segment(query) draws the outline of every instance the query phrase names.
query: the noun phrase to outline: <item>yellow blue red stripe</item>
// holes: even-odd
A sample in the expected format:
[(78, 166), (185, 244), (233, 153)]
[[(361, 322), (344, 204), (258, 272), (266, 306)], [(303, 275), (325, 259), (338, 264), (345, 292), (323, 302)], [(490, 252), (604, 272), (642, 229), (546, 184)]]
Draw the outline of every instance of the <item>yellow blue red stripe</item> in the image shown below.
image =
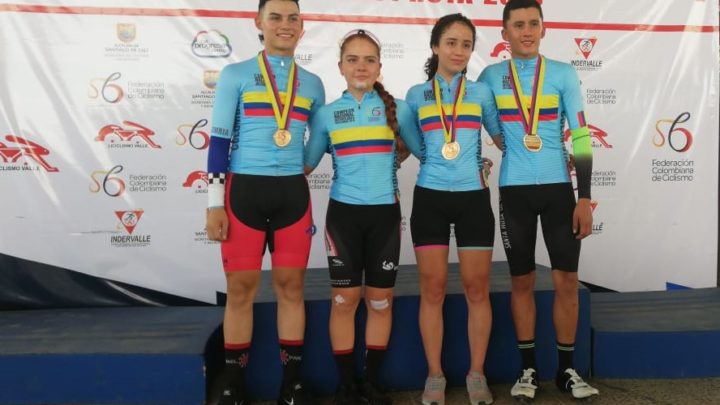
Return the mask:
[[(274, 112), (267, 93), (255, 92), (248, 92), (243, 95), (243, 109), (246, 116), (253, 117), (274, 117)], [(303, 122), (307, 122), (310, 114), (311, 99), (296, 96), (293, 108), (289, 115), (294, 120)], [(284, 98), (284, 93), (281, 93), (281, 99)]]
[(330, 132), (330, 137), (337, 156), (343, 156), (372, 153), (393, 153), (394, 136), (393, 132), (386, 126), (376, 126), (374, 127), (352, 127), (335, 130)]

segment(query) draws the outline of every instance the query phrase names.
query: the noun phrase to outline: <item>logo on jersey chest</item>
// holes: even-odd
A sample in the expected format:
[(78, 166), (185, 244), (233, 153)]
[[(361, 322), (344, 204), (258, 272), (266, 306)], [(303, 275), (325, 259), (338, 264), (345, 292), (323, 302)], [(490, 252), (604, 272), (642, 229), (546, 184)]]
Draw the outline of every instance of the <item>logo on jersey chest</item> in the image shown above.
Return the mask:
[(431, 89), (423, 91), (423, 95), (424, 101), (434, 101), (435, 99), (434, 91)]
[(334, 111), (334, 120), (335, 124), (339, 124), (353, 122), (355, 121), (355, 111), (352, 107), (348, 109)]
[(368, 113), (366, 118), (369, 123), (378, 123), (384, 120), (385, 120), (384, 114), (385, 110), (384, 107), (379, 107), (379, 106), (371, 109)]
[(262, 74), (258, 73), (257, 72), (254, 76), (255, 85), (258, 86), (265, 86), (265, 82)]
[(510, 90), (512, 89), (511, 82), (510, 84), (511, 79), (509, 75), (503, 75), (502, 80), (502, 88), (506, 90)]

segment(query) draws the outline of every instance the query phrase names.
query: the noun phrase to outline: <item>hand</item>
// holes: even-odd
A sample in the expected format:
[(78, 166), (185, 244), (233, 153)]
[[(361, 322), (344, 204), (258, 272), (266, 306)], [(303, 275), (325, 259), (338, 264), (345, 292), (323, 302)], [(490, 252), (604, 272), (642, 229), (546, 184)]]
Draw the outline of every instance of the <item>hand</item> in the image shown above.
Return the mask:
[(492, 160), (488, 158), (482, 158), (482, 162), (483, 166), (482, 171), (483, 169), (483, 173), (486, 178), (490, 176), (491, 173), (491, 169), (494, 164)]
[(505, 151), (504, 139), (502, 135), (498, 134), (490, 137), (492, 138), (494, 144), (498, 149), (504, 153)]
[(569, 154), (567, 164), (568, 171), (570, 172), (574, 171), (575, 167), (575, 159), (573, 154)]
[(580, 198), (578, 201), (573, 214), (573, 232), (576, 236), (576, 239), (582, 239), (592, 234), (592, 226), (593, 220), (592, 215), (591, 200), (587, 198)]
[(401, 165), (403, 161), (404, 162), (410, 155), (410, 152), (402, 139), (398, 138), (397, 140), (396, 149), (396, 156), (398, 169)]
[(228, 227), (229, 222), (227, 214), (224, 207), (217, 207), (213, 208), (208, 208), (206, 216), (206, 229), (209, 240), (216, 241), (223, 241), (227, 239)]

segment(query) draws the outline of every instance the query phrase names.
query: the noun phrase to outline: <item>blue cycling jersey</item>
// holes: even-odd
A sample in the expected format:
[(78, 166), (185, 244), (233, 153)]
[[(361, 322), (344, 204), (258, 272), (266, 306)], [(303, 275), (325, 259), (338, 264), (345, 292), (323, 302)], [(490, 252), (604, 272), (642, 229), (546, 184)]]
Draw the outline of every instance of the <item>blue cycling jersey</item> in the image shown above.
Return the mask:
[[(223, 173), (230, 172), (243, 174), (281, 176), (303, 174), (303, 160), (304, 136), (308, 122), (325, 102), (324, 89), (319, 77), (297, 66), (298, 88), (292, 109), (289, 114), (291, 121), (289, 127), (292, 138), (287, 146), (280, 147), (275, 144), (273, 136), (278, 127), (267, 88), (256, 57), (244, 61), (229, 65), (222, 70), (216, 89), (212, 118), (212, 133), (208, 159), (208, 173)], [(277, 86), (281, 101), (285, 99), (292, 57), (286, 57), (267, 55)]]
[[(312, 123), (310, 138), (306, 147), (305, 164), (313, 169), (318, 164), (325, 152), (331, 153), (333, 161), (334, 175), (330, 193), (332, 199), (349, 204), (361, 204), (365, 205), (390, 204), (396, 202), (398, 192), (395, 161), (395, 135), (387, 125), (385, 109), (385, 103), (374, 89), (365, 93), (360, 103), (347, 91), (337, 100), (320, 108)], [(418, 156), (421, 152), (421, 142), (412, 113), (404, 101), (395, 98), (399, 134), (412, 154)]]
[[(425, 148), (424, 149), (417, 181), (417, 186), (443, 191), (463, 191), (478, 190), (487, 187), (481, 173), (483, 167), (481, 155), (482, 147), (480, 136), (482, 124), (490, 135), (497, 135), (500, 131), (497, 121), (497, 111), (491, 93), (485, 84), (468, 80), (461, 104), (457, 106), (456, 133), (456, 141), (460, 146), (460, 155), (451, 161), (442, 157), (441, 150), (446, 141), (441, 119), (441, 113), (438, 108), (432, 80), (415, 86), (408, 91), (406, 100), (414, 114), (417, 124), (421, 130)], [(457, 88), (464, 74), (458, 72), (449, 83), (440, 75), (436, 75), (441, 93), (441, 100), (448, 122), (452, 120), (453, 104)]]
[[(589, 197), (592, 157), (589, 133), (583, 110), (583, 99), (577, 74), (571, 65), (545, 58), (546, 67), (542, 92), (537, 101), (540, 110), (537, 134), (542, 140), (542, 148), (536, 152), (528, 151), (523, 142), (526, 131), (523, 125), (521, 112), (518, 108), (511, 85), (512, 77), (509, 73), (509, 61), (505, 61), (486, 67), (478, 79), (488, 85), (493, 93), (498, 109), (498, 113), (505, 148), (500, 173), (499, 186), (563, 183), (571, 181), (567, 165), (567, 153), (563, 131), (566, 120), (572, 134), (578, 185), (579, 197)], [(533, 92), (535, 74), (538, 58), (514, 59), (523, 94), (529, 106)]]

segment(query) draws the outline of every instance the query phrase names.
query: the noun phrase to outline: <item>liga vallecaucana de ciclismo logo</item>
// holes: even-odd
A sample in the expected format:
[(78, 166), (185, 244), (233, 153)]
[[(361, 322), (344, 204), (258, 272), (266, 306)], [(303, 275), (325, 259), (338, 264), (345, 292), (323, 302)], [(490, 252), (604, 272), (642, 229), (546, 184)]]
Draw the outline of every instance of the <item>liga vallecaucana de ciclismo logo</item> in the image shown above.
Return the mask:
[(30, 172), (43, 170), (47, 172), (59, 172), (58, 168), (49, 163), (47, 159), (51, 152), (45, 147), (33, 141), (31, 141), (23, 137), (7, 134), (0, 142), (0, 171), (5, 172)]

